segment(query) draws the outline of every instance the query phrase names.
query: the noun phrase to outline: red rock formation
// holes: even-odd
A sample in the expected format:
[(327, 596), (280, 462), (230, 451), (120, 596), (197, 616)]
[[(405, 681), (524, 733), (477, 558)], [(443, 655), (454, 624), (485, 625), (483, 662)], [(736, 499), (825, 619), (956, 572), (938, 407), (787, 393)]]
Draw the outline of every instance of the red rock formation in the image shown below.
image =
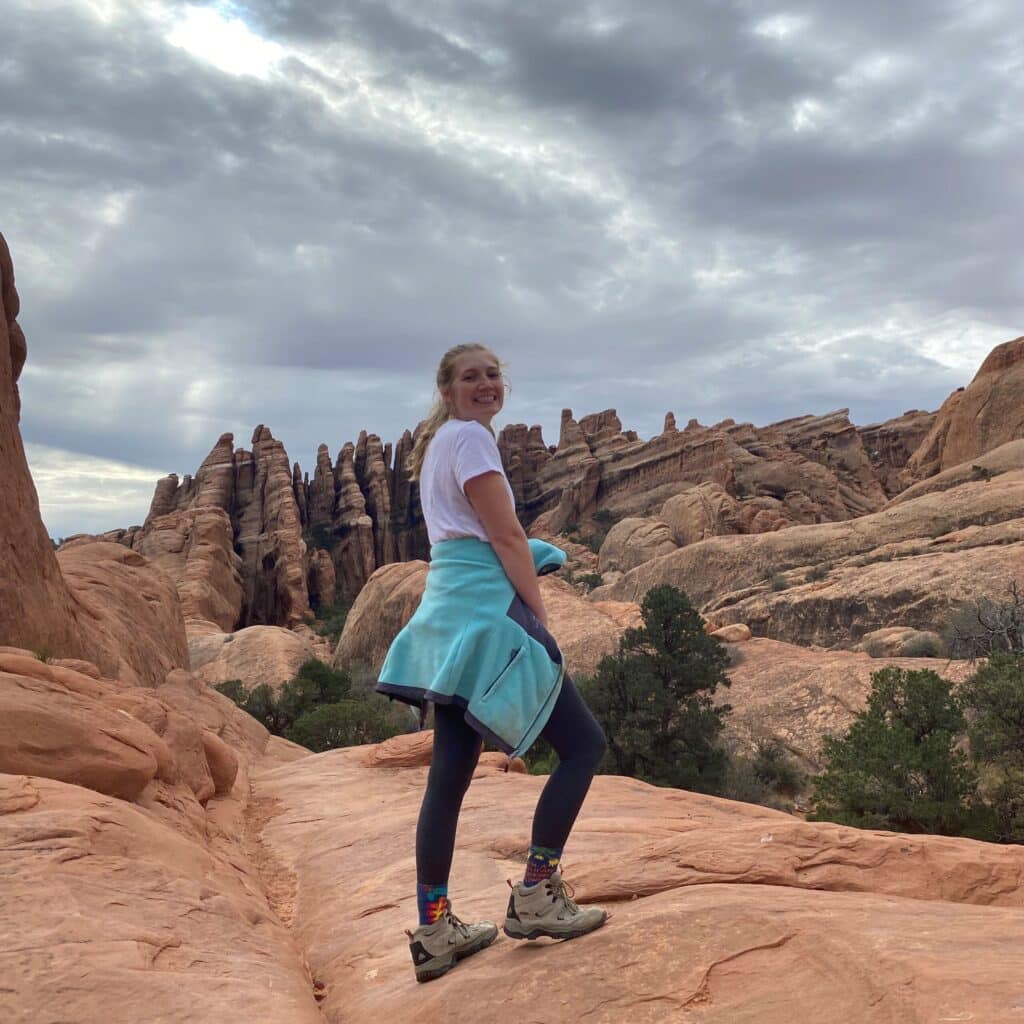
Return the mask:
[[(255, 623), (295, 626), (309, 618), (306, 545), (303, 536), (303, 513), (295, 493), (295, 474), (282, 445), (262, 424), (253, 432), (252, 451), (233, 448), (233, 434), (223, 434), (193, 477), (186, 475), (180, 485), (175, 474), (159, 481), (144, 527), (120, 538), (122, 542), (146, 553), (169, 552), (165, 543), (153, 536), (169, 530), (178, 533), (177, 551), (194, 549), (203, 539), (193, 535), (199, 523), (214, 524), (216, 509), (225, 512), (231, 525), (214, 546), (207, 543), (209, 570), (205, 577), (196, 562), (164, 557), (163, 566), (186, 591), (205, 591), (206, 596), (188, 610), (189, 617), (213, 621), (224, 630)], [(170, 513), (187, 513), (189, 518), (165, 519)], [(186, 580), (184, 566), (192, 565)], [(305, 506), (305, 489), (300, 493)]]
[(864, 448), (870, 460), (876, 476), (890, 498), (901, 492), (906, 485), (906, 467), (912, 455), (918, 448), (933, 426), (937, 413), (911, 409), (900, 417), (880, 423), (858, 428)]
[(1024, 438), (1024, 336), (997, 346), (987, 357), (969, 386), (953, 393), (938, 412), (933, 426), (910, 459), (907, 467), (912, 478), (919, 480), (973, 459), (1009, 441)]
[(4, 238), (0, 234), (0, 481), (0, 644), (50, 651), (51, 655), (80, 656), (94, 662), (102, 654), (82, 631), (81, 612), (61, 575), (51, 541), (41, 521), (37, 494), (30, 474), (20, 433), (20, 397), (17, 384), (27, 353), (26, 340), (16, 320), (20, 307), (11, 256)]
[[(395, 741), (382, 767), (371, 767), (364, 751), (336, 751), (286, 765), (260, 780), (261, 794), (280, 803), (262, 835), (279, 860), (295, 871), (302, 900), (293, 924), (313, 971), (328, 986), (322, 1008), (328, 1021), (390, 1020), (416, 1022), (493, 1015), (555, 1024), (690, 1021), (706, 1024), (803, 1024), (808, 1021), (898, 1024), (972, 1017), (978, 1021), (1012, 1021), (1020, 998), (1019, 946), (1024, 937), (1021, 886), (1024, 851), (966, 840), (874, 833), (823, 823), (806, 823), (767, 809), (600, 775), (595, 781), (572, 835), (568, 876), (580, 901), (613, 901), (610, 924), (589, 938), (533, 949), (501, 940), (435, 985), (415, 986), (400, 930), (415, 921), (408, 900), (393, 896), (414, 887), (411, 844), (427, 768), (401, 768)], [(503, 913), (504, 878), (525, 858), (532, 813), (545, 779), (483, 766), (463, 807), (453, 886), (459, 904), (477, 919)], [(381, 863), (389, 865), (382, 891)]]

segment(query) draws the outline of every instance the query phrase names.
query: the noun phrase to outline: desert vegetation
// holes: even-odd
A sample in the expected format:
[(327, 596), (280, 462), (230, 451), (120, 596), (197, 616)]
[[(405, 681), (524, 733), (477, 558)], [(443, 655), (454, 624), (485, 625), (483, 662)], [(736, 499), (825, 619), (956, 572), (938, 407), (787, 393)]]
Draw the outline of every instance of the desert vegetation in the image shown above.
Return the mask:
[(316, 659), (309, 659), (299, 669), (295, 677), (284, 684), (277, 693), (266, 683), (249, 690), (239, 679), (229, 680), (214, 687), (242, 709), (262, 723), (270, 732), (318, 752), (341, 747), (378, 742), (408, 730), (411, 723), (409, 716), (356, 680), (347, 672), (333, 669)]
[(869, 703), (843, 736), (827, 736), (822, 743), (826, 770), (814, 780), (814, 819), (885, 830), (965, 836), (1003, 843), (1024, 843), (1024, 653), (996, 652), (958, 689), (932, 670), (907, 670), (892, 666), (873, 674)]

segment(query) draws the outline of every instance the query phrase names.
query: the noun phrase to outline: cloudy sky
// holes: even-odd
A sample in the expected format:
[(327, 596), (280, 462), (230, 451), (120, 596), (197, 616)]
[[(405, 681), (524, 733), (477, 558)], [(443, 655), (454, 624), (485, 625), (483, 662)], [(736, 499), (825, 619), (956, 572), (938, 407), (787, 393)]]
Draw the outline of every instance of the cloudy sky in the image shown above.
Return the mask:
[(726, 417), (759, 423), (847, 406), (860, 425), (941, 403), (995, 344), (1023, 333), (1024, 20), (1018, 0), (366, 0), (280, 0), (187, 4), (164, 0), (0, 0), (0, 226), (14, 254), (30, 357), (22, 378), (23, 434), (52, 536), (140, 523), (159, 475), (192, 472), (223, 431), (247, 447), (254, 425), (265, 422), (307, 471), (322, 441), (333, 453), (364, 428), (392, 441), (427, 412), (438, 355), (454, 342), (485, 339), (508, 361), (514, 390), (499, 422), (541, 423), (553, 443), (563, 406), (579, 415), (611, 407), (644, 438), (660, 431), (665, 410), (709, 424)]

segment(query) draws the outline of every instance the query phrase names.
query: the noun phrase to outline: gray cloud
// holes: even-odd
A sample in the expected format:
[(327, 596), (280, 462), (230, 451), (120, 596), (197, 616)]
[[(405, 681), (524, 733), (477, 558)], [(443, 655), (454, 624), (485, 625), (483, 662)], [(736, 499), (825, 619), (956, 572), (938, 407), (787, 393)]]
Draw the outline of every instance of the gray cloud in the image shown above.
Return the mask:
[[(769, 421), (846, 406), (861, 423), (940, 403), (995, 343), (1020, 332), (1023, 275), (1016, 253), (1021, 226), (1021, 28), (1014, 3), (796, 0), (783, 16), (765, 3), (596, 0), (586, 3), (435, 0), (350, 0), (334, 6), (255, 0), (220, 7), (281, 47), (281, 61), (264, 77), (229, 74), (166, 40), (187, 4), (115, 5), (108, 24), (74, 0), (58, 12), (7, 0), (0, 77), (0, 223), (15, 256), (31, 360), (23, 380), (24, 430), (41, 468), (53, 450), (187, 473), (226, 429), (245, 445), (255, 423), (266, 422), (306, 467), (321, 440), (334, 449), (365, 427), (392, 441), (427, 409), (436, 357), (451, 343), (483, 337), (511, 361), (514, 386), (507, 419), (542, 423), (553, 441), (563, 405), (581, 414), (615, 405), (626, 425), (653, 434), (670, 407), (680, 419)], [(74, 509), (53, 501), (55, 534), (74, 531)], [(144, 515), (125, 499), (120, 524)], [(90, 529), (106, 506), (89, 506)]]

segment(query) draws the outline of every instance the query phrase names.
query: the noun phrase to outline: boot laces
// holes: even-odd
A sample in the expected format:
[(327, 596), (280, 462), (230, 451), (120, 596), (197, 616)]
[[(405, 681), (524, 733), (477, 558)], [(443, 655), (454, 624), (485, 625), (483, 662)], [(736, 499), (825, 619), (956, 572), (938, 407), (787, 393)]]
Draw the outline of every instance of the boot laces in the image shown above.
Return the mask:
[(470, 937), (470, 928), (464, 923), (453, 913), (449, 907), (445, 911), (445, 917), (450, 925), (459, 933), (460, 937), (467, 939)]
[(575, 892), (572, 886), (563, 877), (556, 883), (549, 880), (550, 891), (552, 896), (552, 902), (557, 902), (561, 900), (570, 912), (575, 913), (579, 912), (579, 907), (574, 901)]

